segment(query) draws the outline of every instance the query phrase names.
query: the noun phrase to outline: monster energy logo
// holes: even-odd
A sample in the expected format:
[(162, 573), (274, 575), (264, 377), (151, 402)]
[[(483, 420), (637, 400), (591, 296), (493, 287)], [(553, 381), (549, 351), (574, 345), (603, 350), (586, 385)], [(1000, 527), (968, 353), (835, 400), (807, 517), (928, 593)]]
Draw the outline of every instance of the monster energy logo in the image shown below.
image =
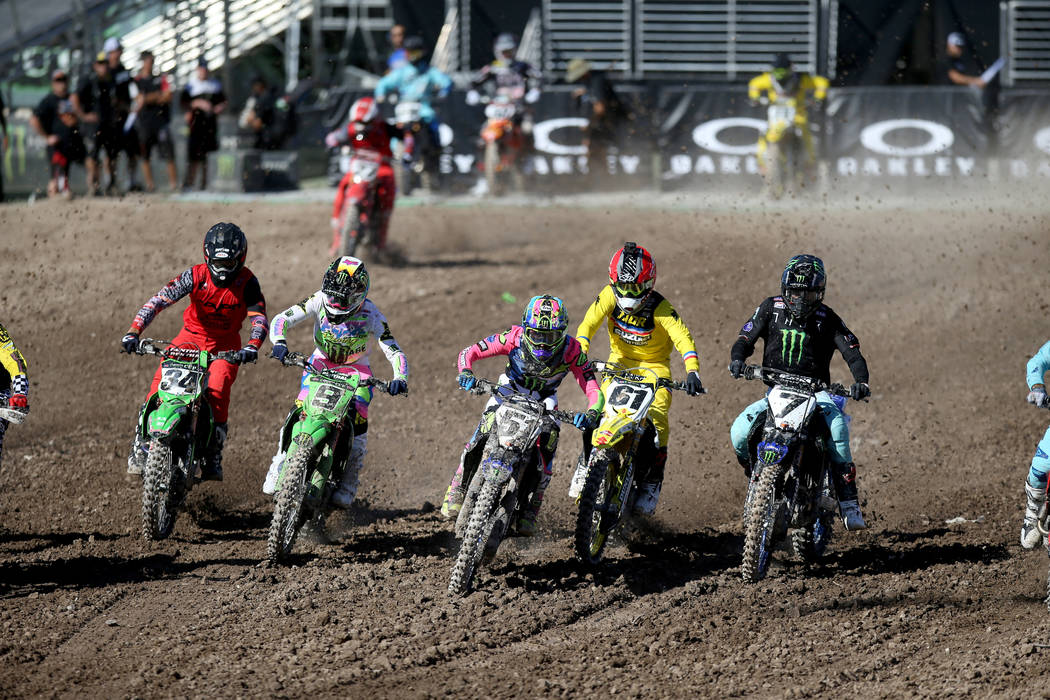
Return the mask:
[(765, 449), (762, 454), (762, 459), (764, 463), (768, 464), (772, 464), (776, 462), (779, 454), (776, 450), (770, 449)]
[[(800, 362), (803, 348), (806, 337), (806, 332), (793, 329), (781, 329), (782, 337), (781, 352), (782, 350), (782, 360), (789, 365), (796, 365)], [(796, 341), (797, 343), (797, 352), (796, 349)]]
[(806, 278), (804, 274), (795, 274), (795, 278), (796, 282), (800, 283), (804, 283), (806, 280)]

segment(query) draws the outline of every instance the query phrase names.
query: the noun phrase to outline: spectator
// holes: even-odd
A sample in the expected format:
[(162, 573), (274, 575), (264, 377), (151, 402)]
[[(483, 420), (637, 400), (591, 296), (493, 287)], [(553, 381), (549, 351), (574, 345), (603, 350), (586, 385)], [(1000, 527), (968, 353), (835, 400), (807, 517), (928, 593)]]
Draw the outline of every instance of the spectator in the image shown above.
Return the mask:
[(104, 152), (104, 164), (109, 176), (107, 190), (113, 191), (117, 185), (115, 173), (119, 133), (114, 117), (113, 102), (114, 83), (105, 52), (99, 52), (92, 66), (92, 72), (82, 79), (76, 92), (72, 94), (70, 100), (82, 125), (82, 130), (87, 141), (86, 164), (88, 179), (88, 193), (93, 196), (101, 193), (101, 179), (99, 171), (99, 155)]
[(274, 88), (269, 87), (265, 78), (257, 74), (252, 81), (252, 92), (239, 119), (239, 126), (253, 135), (253, 148), (264, 150), (281, 150), (295, 131), (295, 116), (294, 109), (287, 96), (279, 96)]
[(174, 156), (174, 148), (170, 129), (171, 113), (172, 86), (167, 76), (157, 76), (153, 75), (154, 55), (149, 51), (144, 51), (141, 55), (142, 65), (139, 73), (134, 79), (138, 94), (136, 98), (137, 118), (135, 125), (138, 131), (139, 153), (142, 159), (142, 169), (147, 190), (151, 192), (156, 190), (150, 159), (153, 147), (156, 146), (161, 159), (165, 160), (168, 176), (169, 186), (172, 191), (176, 190), (178, 181)]
[(133, 92), (137, 90), (131, 73), (121, 61), (123, 47), (117, 38), (111, 37), (104, 42), (104, 47), (110, 72), (114, 82), (114, 89), (112, 95), (113, 113), (117, 142), (116, 152), (118, 158), (120, 153), (125, 153), (127, 158), (128, 178), (128, 191), (138, 191), (142, 189), (136, 184), (136, 174), (138, 155), (140, 150), (136, 130), (132, 128), (134, 120), (129, 120), (134, 96)]
[(51, 92), (42, 99), (35, 109), (31, 118), (31, 125), (46, 140), (49, 169), (48, 197), (62, 196), (67, 198), (71, 196), (68, 181), (69, 166), (75, 162), (83, 162), (85, 150), (74, 108), (68, 98), (68, 75), (60, 69), (52, 72), (51, 85)]
[(944, 81), (949, 84), (964, 85), (980, 88), (985, 87), (985, 82), (980, 75), (972, 75), (977, 71), (976, 67), (964, 58), (964, 50), (966, 43), (964, 36), (958, 32), (953, 32), (948, 35), (946, 42), (946, 52), (947, 56), (942, 71)]
[(608, 151), (617, 149), (617, 133), (620, 126), (627, 117), (627, 110), (603, 70), (593, 70), (590, 62), (582, 58), (573, 58), (567, 66), (566, 83), (584, 82), (583, 86), (574, 90), (572, 95), (577, 100), (589, 121), (588, 125), (584, 127), (584, 144), (587, 149), (588, 171), (592, 174), (606, 172)]
[(408, 62), (407, 54), (403, 47), (403, 43), (405, 38), (405, 27), (400, 24), (395, 24), (389, 31), (388, 37), (391, 47), (391, 52), (387, 60), (385, 73), (388, 73), (398, 68), (402, 65)]
[(218, 150), (217, 116), (223, 112), (227, 105), (227, 99), (218, 80), (210, 77), (206, 61), (203, 57), (198, 61), (196, 73), (189, 81), (182, 91), (181, 100), (185, 120), (189, 127), (189, 134), (187, 142), (187, 170), (183, 185), (186, 190), (194, 186), (198, 170), (201, 170), (201, 190), (207, 189), (207, 169), (206, 165), (207, 153)]
[[(5, 112), (6, 110), (2, 94), (0, 92), (0, 130), (2, 130), (2, 139), (0, 139), (0, 164), (4, 161), (4, 157), (9, 146), (8, 131)], [(3, 177), (3, 167), (0, 165), (0, 203), (4, 202)]]

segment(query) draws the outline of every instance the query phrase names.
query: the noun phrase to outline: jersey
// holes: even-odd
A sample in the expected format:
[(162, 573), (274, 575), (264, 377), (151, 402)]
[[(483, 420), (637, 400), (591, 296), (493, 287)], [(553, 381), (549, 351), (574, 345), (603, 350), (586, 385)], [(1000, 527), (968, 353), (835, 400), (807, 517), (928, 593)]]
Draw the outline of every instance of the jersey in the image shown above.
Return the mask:
[(15, 346), (9, 334), (1, 323), (0, 326), (0, 374), (0, 392), (27, 395), (29, 385), (27, 373), (27, 364), (22, 354)]
[(541, 75), (532, 65), (526, 62), (515, 60), (510, 61), (496, 60), (481, 69), (471, 82), (471, 87), (477, 89), (492, 84), (494, 94), (507, 94), (516, 99), (520, 99), (530, 90), (538, 87)]
[(807, 73), (796, 73), (798, 79), (793, 89), (786, 91), (784, 87), (779, 84), (769, 71), (750, 79), (748, 86), (748, 95), (750, 100), (755, 101), (764, 96), (771, 102), (776, 102), (778, 98), (783, 95), (796, 98), (796, 121), (806, 122), (806, 94), (811, 91), (816, 100), (825, 100), (830, 83), (827, 79), (820, 76), (814, 76)]
[(600, 412), (605, 403), (592, 365), (580, 343), (569, 336), (562, 348), (560, 362), (547, 364), (537, 368), (534, 363), (529, 361), (528, 353), (520, 346), (525, 332), (522, 326), (516, 325), (503, 332), (491, 335), (466, 348), (459, 353), (457, 364), (458, 371), (472, 370), (473, 363), (480, 359), (502, 355), (508, 356), (505, 374), (515, 388), (524, 392), (535, 392), (543, 399), (554, 395), (563, 379), (571, 372), (588, 398), (589, 408)]
[(1026, 378), (1029, 388), (1038, 384), (1045, 384), (1044, 378), (1047, 371), (1050, 370), (1050, 340), (1040, 348), (1040, 350), (1028, 361), (1026, 369)]
[(608, 330), (612, 354), (626, 359), (645, 362), (668, 362), (673, 347), (682, 355), (687, 371), (699, 373), (699, 360), (695, 344), (687, 327), (668, 300), (655, 291), (650, 292), (641, 306), (632, 313), (625, 312), (616, 305), (616, 299), (611, 285), (606, 285), (588, 309), (577, 330), (577, 338), (586, 352), (593, 337), (603, 319), (607, 319)]
[(452, 86), (452, 81), (450, 77), (436, 68), (430, 67), (425, 64), (405, 63), (379, 80), (374, 92), (376, 99), (383, 99), (390, 92), (397, 91), (401, 101), (416, 102), (421, 103), (420, 115), (422, 120), (429, 123), (436, 118), (436, 114), (430, 103), (431, 96), (443, 97), (447, 96)]
[(212, 281), (206, 264), (197, 264), (174, 278), (142, 307), (136, 315), (129, 332), (139, 334), (149, 325), (157, 313), (188, 295), (191, 300), (183, 315), (184, 327), (188, 332), (218, 341), (231, 347), (239, 343), (240, 329), (246, 317), (252, 319), (248, 344), (258, 349), (266, 337), (267, 325), (265, 302), (258, 280), (249, 269), (243, 268), (228, 287), (218, 287)]
[(320, 290), (274, 317), (270, 329), (271, 343), (285, 341), (287, 330), (310, 317), (314, 322), (314, 341), (317, 349), (326, 360), (342, 364), (356, 364), (369, 367), (370, 338), (378, 338), (378, 344), (393, 369), (394, 379), (407, 380), (408, 374), (407, 358), (398, 345), (389, 327), (386, 317), (370, 299), (366, 299), (360, 308), (345, 321), (335, 324), (328, 318), (323, 305), (324, 295)]
[(742, 327), (739, 337), (731, 349), (731, 359), (744, 361), (752, 354), (756, 341), (761, 337), (764, 341), (763, 366), (830, 382), (830, 363), (836, 348), (842, 354), (856, 382), (867, 383), (869, 379), (867, 364), (860, 351), (859, 341), (833, 310), (823, 304), (801, 322), (790, 314), (781, 296), (766, 298), (759, 306), (751, 319)]

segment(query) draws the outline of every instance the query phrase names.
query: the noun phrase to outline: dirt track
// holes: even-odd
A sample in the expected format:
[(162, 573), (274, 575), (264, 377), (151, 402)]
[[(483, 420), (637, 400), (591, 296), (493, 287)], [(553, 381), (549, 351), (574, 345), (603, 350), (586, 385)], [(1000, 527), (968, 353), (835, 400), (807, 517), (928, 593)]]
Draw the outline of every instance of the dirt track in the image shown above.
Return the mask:
[[(8, 432), (0, 483), (0, 696), (330, 696), (375, 697), (576, 696), (1024, 696), (1046, 692), (1050, 616), (1041, 602), (1048, 564), (1045, 552), (1022, 553), (1017, 543), (1024, 471), (1050, 415), (1025, 405), (1024, 362), (1047, 339), (1050, 210), (1001, 201), (971, 204), (942, 199), (934, 211), (861, 200), (821, 211), (747, 209), (733, 205), (681, 211), (607, 207), (414, 208), (396, 214), (393, 236), (410, 251), (405, 267), (373, 266), (373, 294), (410, 359), (411, 400), (376, 398), (362, 495), (335, 544), (302, 543), (293, 569), (262, 567), (270, 505), (259, 489), (298, 375), (268, 360), (243, 370), (234, 390), (225, 482), (196, 489), (172, 539), (152, 546), (139, 536), (139, 482), (123, 473), (128, 434), (155, 363), (118, 354), (118, 341), (140, 304), (174, 274), (199, 259), (202, 233), (216, 220), (236, 220), (250, 236), (249, 265), (260, 278), (272, 313), (317, 288), (325, 261), (327, 215), (323, 205), (174, 203), (156, 199), (0, 206), (0, 316), (31, 363), (32, 420)], [(537, 540), (509, 540), (476, 594), (452, 603), (445, 592), (454, 543), (435, 509), (482, 402), (453, 389), (455, 353), (471, 341), (514, 320), (521, 309), (500, 299), (548, 291), (565, 297), (575, 324), (602, 283), (610, 250), (626, 239), (639, 240), (659, 259), (659, 288), (676, 304), (697, 340), (708, 397), (675, 399), (668, 475), (657, 516), (592, 575), (572, 561), (569, 534), (574, 510), (565, 492), (579, 439), (566, 430)], [(871, 531), (837, 538), (825, 565), (808, 572), (784, 553), (762, 584), (747, 586), (738, 577), (744, 479), (728, 448), (728, 425), (757, 394), (754, 385), (733, 382), (724, 369), (737, 330), (761, 299), (775, 291), (783, 263), (795, 252), (817, 252), (831, 268), (827, 301), (858, 334), (872, 370), (873, 400), (853, 407), (853, 447)], [(148, 335), (171, 338), (181, 321), (182, 305), (159, 316)], [(561, 400), (570, 408), (582, 407), (581, 393), (567, 385)], [(307, 350), (309, 331), (296, 329), (291, 347)], [(846, 367), (836, 359), (832, 378), (846, 379)]]

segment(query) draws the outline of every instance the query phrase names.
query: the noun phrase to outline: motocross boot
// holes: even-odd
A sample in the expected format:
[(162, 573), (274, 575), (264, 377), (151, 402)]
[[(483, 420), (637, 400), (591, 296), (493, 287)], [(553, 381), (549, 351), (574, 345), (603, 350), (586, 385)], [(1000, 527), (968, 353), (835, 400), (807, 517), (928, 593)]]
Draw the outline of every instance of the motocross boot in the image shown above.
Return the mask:
[(858, 503), (858, 492), (856, 484), (856, 469), (853, 461), (839, 464), (834, 463), (831, 465), (833, 483), (839, 503), (840, 512), (845, 530), (852, 531), (866, 529), (867, 525), (864, 519)]
[(529, 503), (521, 512), (516, 524), (515, 529), (518, 535), (527, 537), (531, 537), (535, 535), (537, 528), (536, 522), (543, 499), (551, 479), (551, 475), (544, 472), (542, 472)]
[(462, 507), (465, 497), (466, 486), (463, 484), (464, 468), (464, 462), (466, 455), (466, 451), (464, 451), (459, 464), (445, 493), (440, 511), (443, 517), (449, 519), (457, 517)]
[(667, 447), (658, 447), (651, 466), (647, 474), (640, 480), (632, 512), (636, 515), (652, 515), (658, 502), (661, 490), (664, 471), (667, 459)]
[(280, 468), (287, 453), (288, 443), (293, 423), (299, 420), (301, 416), (301, 408), (298, 400), (285, 418), (280, 431), (278, 449), (272, 459), (266, 475), (262, 489), (264, 494), (271, 495), (275, 493), (280, 473)]
[(144, 468), (148, 454), (148, 443), (142, 439), (141, 432), (141, 424), (143, 413), (146, 409), (146, 405), (144, 403), (139, 413), (127, 463), (127, 473), (134, 475), (141, 475)]
[(583, 431), (583, 449), (578, 458), (577, 464), (573, 475), (568, 494), (572, 499), (579, 499), (586, 481), (590, 450), (594, 428), (589, 428)]
[(331, 504), (337, 508), (348, 509), (355, 499), (359, 483), (359, 476), (367, 450), (367, 434), (355, 436), (350, 449), (350, 453), (339, 486), (331, 496)]
[(1021, 547), (1027, 550), (1033, 549), (1041, 540), (1041, 534), (1038, 528), (1038, 519), (1039, 513), (1046, 499), (1046, 490), (1038, 487), (1034, 487), (1025, 480), (1026, 508), (1021, 533)]
[(214, 429), (213, 441), (205, 453), (201, 466), (201, 481), (223, 481), (222, 458), (222, 452), (227, 435), (227, 423), (216, 423)]

